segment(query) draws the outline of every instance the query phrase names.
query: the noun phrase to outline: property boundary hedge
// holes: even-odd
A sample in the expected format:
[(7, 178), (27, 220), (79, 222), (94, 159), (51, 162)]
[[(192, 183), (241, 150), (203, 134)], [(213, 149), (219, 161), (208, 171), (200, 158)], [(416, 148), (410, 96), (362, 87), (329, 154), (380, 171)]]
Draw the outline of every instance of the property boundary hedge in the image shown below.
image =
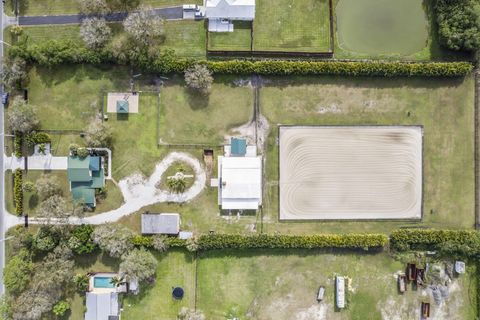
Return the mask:
[[(373, 249), (381, 249), (388, 243), (388, 239), (386, 235), (380, 234), (336, 234), (298, 235), (268, 235), (264, 234), (256, 235), (216, 234), (206, 234), (198, 237), (196, 241), (199, 250), (215, 250), (231, 248), (234, 249), (257, 249), (261, 248), (270, 249), (292, 249), (296, 248), (300, 249), (329, 248), (360, 249), (367, 251)], [(134, 236), (131, 241), (136, 245), (150, 247), (152, 246), (152, 238), (144, 236)], [(182, 247), (186, 246), (186, 241), (175, 238), (167, 238), (170, 247)]]
[(17, 215), (22, 215), (23, 213), (23, 174), (22, 170), (18, 169), (17, 168), (14, 172), (14, 198), (15, 210)]
[(469, 62), (434, 62), (418, 63), (377, 61), (373, 62), (363, 61), (327, 61), (275, 60), (238, 60), (216, 61), (197, 61), (189, 59), (178, 58), (170, 49), (154, 55), (146, 50), (138, 50), (134, 52), (129, 52), (121, 56), (106, 49), (96, 51), (85, 48), (82, 44), (69, 40), (51, 40), (40, 44), (14, 46), (7, 51), (11, 57), (21, 57), (28, 62), (48, 66), (52, 66), (66, 63), (71, 64), (79, 63), (102, 64), (108, 63), (125, 64), (130, 64), (148, 71), (163, 73), (179, 73), (183, 72), (194, 63), (206, 64), (212, 72), (226, 74), (250, 74), (254, 73), (264, 75), (336, 75), (359, 76), (382, 76), (386, 77), (405, 76), (450, 77), (464, 76), (472, 71), (473, 67)]
[(480, 239), (479, 233), (477, 231), (469, 230), (447, 230), (425, 229), (402, 229), (398, 230), (395, 230), (391, 233), (390, 240), (391, 247), (396, 250), (403, 251), (414, 249), (435, 249), (440, 245), (450, 242), (459, 245), (468, 245), (474, 248)]

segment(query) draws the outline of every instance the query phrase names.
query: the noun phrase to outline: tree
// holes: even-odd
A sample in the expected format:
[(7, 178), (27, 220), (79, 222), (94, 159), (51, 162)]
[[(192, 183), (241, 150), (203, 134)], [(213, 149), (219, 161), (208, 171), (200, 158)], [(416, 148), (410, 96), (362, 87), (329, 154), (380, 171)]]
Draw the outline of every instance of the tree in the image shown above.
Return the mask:
[(196, 64), (185, 71), (185, 81), (188, 87), (189, 88), (195, 91), (205, 95), (210, 92), (212, 83), (213, 83), (213, 79), (211, 71), (204, 65), (200, 64)]
[(64, 197), (58, 195), (54, 195), (41, 202), (40, 206), (37, 210), (38, 217), (45, 218), (49, 222), (48, 220), (55, 219), (65, 220), (70, 217), (72, 212), (68, 210), (67, 203)]
[(152, 254), (144, 249), (134, 249), (126, 254), (122, 257), (122, 261), (119, 267), (119, 272), (122, 278), (123, 278), (127, 281), (136, 280), (140, 282), (145, 280), (151, 277), (155, 274), (158, 262)]
[(198, 240), (197, 237), (193, 236), (193, 237), (187, 239), (186, 244), (186, 249), (191, 252), (194, 252), (198, 250), (199, 248)]
[(152, 242), (153, 248), (158, 251), (163, 252), (167, 251), (169, 247), (168, 243), (166, 242), (167, 238), (167, 236), (163, 235), (155, 235), (154, 237), (153, 235)]
[(85, 14), (105, 14), (109, 12), (109, 8), (105, 0), (77, 0), (78, 3), (80, 8), (80, 12), (84, 13)]
[(133, 249), (133, 245), (131, 240), (134, 235), (133, 231), (125, 227), (106, 224), (107, 225), (97, 226), (92, 234), (92, 238), (95, 244), (96, 244), (103, 250), (107, 252), (110, 256), (115, 257), (119, 257)]
[(438, 30), (442, 44), (452, 50), (474, 51), (480, 47), (480, 11), (473, 0), (437, 0), (435, 6), (436, 14), (437, 16)]
[(9, 259), (3, 271), (3, 279), (5, 286), (10, 293), (17, 293), (23, 291), (26, 287), (30, 279), (34, 264), (29, 253), (26, 249), (23, 249), (18, 252), (13, 257)]
[(76, 290), (80, 293), (84, 293), (88, 290), (89, 282), (89, 276), (85, 274), (76, 274), (73, 279), (73, 281), (75, 285)]
[(177, 319), (180, 320), (204, 320), (206, 319), (204, 315), (201, 310), (196, 310), (190, 309), (186, 307), (182, 307), (178, 315)]
[(112, 34), (110, 27), (106, 23), (105, 19), (93, 17), (94, 18), (87, 18), (83, 20), (80, 29), (80, 34), (87, 47), (94, 49), (102, 48), (111, 38)]
[(130, 34), (133, 39), (137, 42), (145, 46), (150, 44), (156, 39), (163, 34), (164, 24), (163, 19), (154, 13), (151, 9), (147, 8), (143, 8), (142, 10), (136, 12), (130, 13), (123, 23), (126, 32)]
[(167, 181), (167, 185), (170, 191), (176, 193), (181, 193), (185, 191), (186, 186), (186, 182), (184, 177), (168, 177), (166, 183)]
[(14, 89), (24, 86), (26, 84), (28, 77), (27, 66), (25, 60), (17, 57), (13, 59), (5, 59), (2, 74), (2, 82), (7, 88)]
[(110, 146), (112, 138), (112, 134), (110, 129), (108, 125), (100, 120), (94, 120), (89, 126), (86, 131), (85, 140), (88, 146), (93, 148), (106, 147)]
[(39, 126), (39, 122), (35, 107), (25, 102), (22, 97), (15, 97), (11, 106), (8, 111), (7, 118), (11, 129), (15, 132), (19, 132), (25, 134), (35, 129)]
[(68, 246), (74, 253), (79, 254), (87, 254), (93, 252), (97, 248), (96, 244), (92, 241), (92, 234), (94, 230), (91, 225), (81, 225), (77, 226), (72, 230), (70, 238), (68, 240)]
[(45, 174), (43, 174), (36, 182), (35, 186), (38, 194), (41, 200), (44, 200), (50, 197), (57, 195), (62, 195), (62, 191), (59, 180), (56, 176)]

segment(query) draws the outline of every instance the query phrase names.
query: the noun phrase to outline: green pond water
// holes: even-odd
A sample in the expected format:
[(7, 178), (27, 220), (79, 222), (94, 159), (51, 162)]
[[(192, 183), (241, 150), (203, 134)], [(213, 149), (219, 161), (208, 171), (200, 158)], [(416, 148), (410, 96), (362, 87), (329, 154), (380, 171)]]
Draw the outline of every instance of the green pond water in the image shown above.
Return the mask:
[(340, 47), (344, 50), (360, 53), (377, 54), (396, 54), (407, 55), (415, 53), (421, 50), (426, 46), (428, 37), (428, 26), (427, 17), (421, 0), (340, 0), (336, 6), (337, 38)]

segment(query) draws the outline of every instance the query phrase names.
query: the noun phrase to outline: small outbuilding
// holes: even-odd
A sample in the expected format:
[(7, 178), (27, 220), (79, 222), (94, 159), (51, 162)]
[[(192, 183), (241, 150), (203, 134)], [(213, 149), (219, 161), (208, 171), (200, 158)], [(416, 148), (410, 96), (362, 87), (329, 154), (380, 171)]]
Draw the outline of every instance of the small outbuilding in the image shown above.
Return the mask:
[(141, 215), (141, 228), (142, 234), (159, 234), (174, 235), (178, 235), (180, 231), (180, 215), (177, 213), (163, 213), (159, 214), (155, 213), (145, 213)]
[(101, 293), (87, 292), (86, 297), (86, 312), (84, 318), (86, 320), (116, 320), (120, 319), (120, 310), (118, 298), (118, 293), (114, 292), (107, 292)]

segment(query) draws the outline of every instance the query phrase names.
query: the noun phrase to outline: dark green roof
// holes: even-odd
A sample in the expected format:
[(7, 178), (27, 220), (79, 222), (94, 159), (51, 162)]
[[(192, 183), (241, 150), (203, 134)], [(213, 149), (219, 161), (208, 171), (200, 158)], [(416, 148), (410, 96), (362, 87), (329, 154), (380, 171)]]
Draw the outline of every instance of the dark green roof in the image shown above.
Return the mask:
[(73, 199), (77, 201), (83, 201), (85, 204), (95, 206), (96, 203), (95, 198), (95, 189), (83, 186), (75, 186), (75, 188), (72, 184), (72, 188), (71, 191)]
[(239, 155), (244, 156), (246, 153), (246, 140), (244, 139), (232, 138), (231, 141), (231, 154), (234, 155)]
[(129, 105), (128, 101), (124, 100), (118, 100), (116, 104), (117, 109), (117, 113), (128, 113), (129, 111)]

